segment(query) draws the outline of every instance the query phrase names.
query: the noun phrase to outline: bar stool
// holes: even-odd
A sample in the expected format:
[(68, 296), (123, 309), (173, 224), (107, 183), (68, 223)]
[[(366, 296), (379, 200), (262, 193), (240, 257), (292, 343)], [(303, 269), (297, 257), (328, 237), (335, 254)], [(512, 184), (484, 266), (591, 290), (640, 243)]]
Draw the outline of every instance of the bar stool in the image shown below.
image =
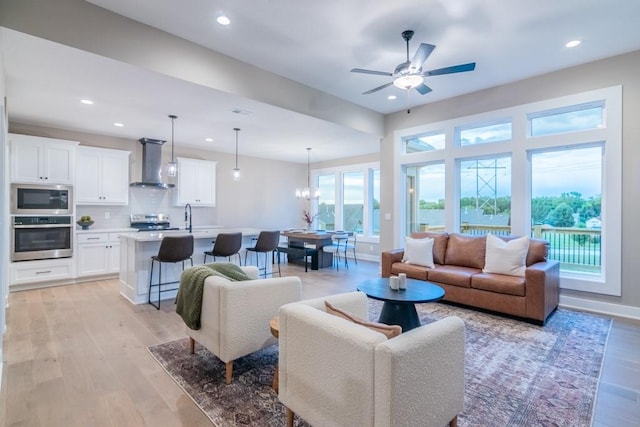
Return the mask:
[(240, 251), (242, 244), (242, 233), (238, 232), (238, 233), (219, 233), (214, 241), (213, 240), (214, 245), (211, 251), (204, 251), (204, 263), (206, 263), (207, 255), (212, 256), (215, 262), (216, 256), (227, 257), (231, 262), (231, 256), (238, 255), (240, 265), (242, 265)]
[[(148, 303), (160, 310), (161, 294), (163, 292), (176, 291), (178, 287), (167, 289), (162, 289), (162, 286), (179, 283), (179, 281), (167, 282), (162, 282), (162, 263), (173, 263), (182, 262), (182, 268), (184, 271), (184, 261), (191, 260), (191, 266), (193, 266), (193, 261), (192, 257), (194, 248), (194, 239), (192, 234), (184, 236), (164, 236), (161, 242), (158, 254), (151, 257), (151, 268), (149, 284), (148, 299)], [(155, 261), (159, 262), (158, 283), (153, 284), (153, 269)], [(158, 287), (158, 303), (156, 306), (151, 300), (151, 292), (153, 287)]]
[[(280, 230), (274, 231), (261, 231), (258, 236), (258, 238), (254, 246), (246, 249), (245, 258), (245, 265), (247, 265), (247, 256), (250, 251), (256, 252), (256, 265), (259, 269), (265, 271), (261, 276), (266, 277), (267, 273), (267, 267), (268, 253), (272, 253), (272, 266), (274, 259), (274, 253), (277, 249), (280, 237)], [(265, 253), (265, 265), (263, 269), (259, 267), (259, 258), (258, 253)], [(280, 265), (278, 262), (278, 272), (281, 277)]]

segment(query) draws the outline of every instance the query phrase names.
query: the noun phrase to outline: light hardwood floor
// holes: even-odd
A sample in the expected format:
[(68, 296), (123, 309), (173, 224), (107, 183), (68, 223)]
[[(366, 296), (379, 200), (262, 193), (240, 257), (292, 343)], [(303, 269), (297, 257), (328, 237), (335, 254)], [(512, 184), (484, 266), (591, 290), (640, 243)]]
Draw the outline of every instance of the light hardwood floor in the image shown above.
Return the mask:
[[(9, 294), (8, 324), (4, 340), (4, 365), (0, 395), (0, 426), (211, 426), (210, 422), (150, 356), (145, 347), (185, 336), (183, 323), (175, 313), (175, 306), (168, 300), (159, 311), (149, 305), (134, 306), (119, 295), (117, 279), (58, 287)], [(640, 426), (640, 322), (615, 319), (610, 337), (598, 397), (594, 426)], [(299, 275), (303, 281), (303, 298), (313, 298), (355, 289), (359, 282), (379, 275), (379, 264), (361, 261), (357, 266), (351, 263), (349, 270), (324, 269), (307, 273), (299, 266), (283, 266), (283, 275)]]

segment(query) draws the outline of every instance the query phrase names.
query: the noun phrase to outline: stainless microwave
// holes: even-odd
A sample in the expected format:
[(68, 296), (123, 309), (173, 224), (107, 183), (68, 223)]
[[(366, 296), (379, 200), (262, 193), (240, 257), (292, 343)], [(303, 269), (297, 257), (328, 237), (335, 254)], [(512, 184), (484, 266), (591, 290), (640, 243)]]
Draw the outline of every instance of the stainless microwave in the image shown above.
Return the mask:
[(11, 208), (11, 214), (16, 215), (73, 215), (73, 191), (71, 186), (67, 185), (59, 185), (19, 184), (11, 184), (10, 202)]

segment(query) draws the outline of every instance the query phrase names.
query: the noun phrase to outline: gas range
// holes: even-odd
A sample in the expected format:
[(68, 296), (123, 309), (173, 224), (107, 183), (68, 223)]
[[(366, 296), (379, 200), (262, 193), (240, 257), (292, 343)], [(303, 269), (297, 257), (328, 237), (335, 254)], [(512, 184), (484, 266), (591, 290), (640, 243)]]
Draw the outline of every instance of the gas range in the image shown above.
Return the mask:
[(137, 229), (137, 231), (156, 231), (179, 230), (179, 228), (170, 226), (169, 216), (166, 214), (131, 214), (131, 228)]

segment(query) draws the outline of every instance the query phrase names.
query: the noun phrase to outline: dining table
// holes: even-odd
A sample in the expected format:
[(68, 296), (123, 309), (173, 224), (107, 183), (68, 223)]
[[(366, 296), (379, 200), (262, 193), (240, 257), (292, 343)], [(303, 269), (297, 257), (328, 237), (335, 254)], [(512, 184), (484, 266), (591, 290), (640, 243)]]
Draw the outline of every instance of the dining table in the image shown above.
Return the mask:
[[(353, 235), (353, 232), (348, 231), (318, 230), (314, 231), (308, 230), (286, 230), (280, 233), (288, 238), (287, 247), (298, 247), (302, 248), (312, 246), (317, 250), (318, 263), (312, 262), (312, 270), (317, 270), (318, 268), (331, 267), (333, 264), (333, 251), (325, 252), (322, 248), (333, 245), (332, 236), (336, 234), (345, 234), (349, 236)], [(299, 260), (292, 257), (287, 262), (304, 262), (303, 258)]]

